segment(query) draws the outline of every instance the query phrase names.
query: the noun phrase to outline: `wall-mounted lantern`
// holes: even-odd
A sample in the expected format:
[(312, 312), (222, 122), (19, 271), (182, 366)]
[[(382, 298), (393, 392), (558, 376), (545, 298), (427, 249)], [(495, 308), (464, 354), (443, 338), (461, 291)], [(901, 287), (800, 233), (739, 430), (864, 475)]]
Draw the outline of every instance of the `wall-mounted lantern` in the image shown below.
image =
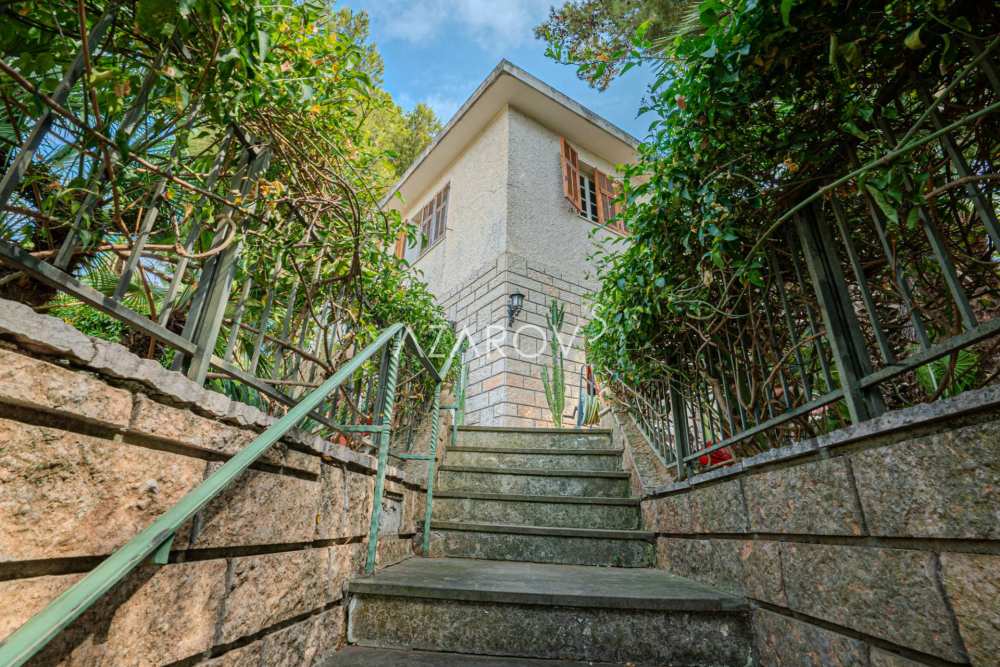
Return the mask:
[(522, 310), (524, 298), (524, 294), (518, 292), (514, 292), (509, 295), (509, 299), (507, 307), (508, 318), (507, 327), (511, 327), (518, 313)]

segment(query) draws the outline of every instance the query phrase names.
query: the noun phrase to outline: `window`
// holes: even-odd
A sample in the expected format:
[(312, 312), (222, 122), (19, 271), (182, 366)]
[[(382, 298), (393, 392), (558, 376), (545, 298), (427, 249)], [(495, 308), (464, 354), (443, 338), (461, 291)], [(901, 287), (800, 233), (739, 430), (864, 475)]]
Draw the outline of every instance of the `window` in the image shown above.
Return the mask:
[(592, 177), (582, 172), (579, 174), (580, 192), (580, 203), (579, 210), (581, 215), (592, 222), (599, 222), (597, 199), (597, 190), (596, 185)]
[(450, 182), (425, 204), (423, 208), (407, 222), (417, 228), (419, 232), (416, 242), (407, 243), (405, 232), (397, 239), (396, 250), (396, 255), (413, 262), (444, 237), (447, 229), (447, 214), (450, 186)]
[(562, 169), (563, 194), (580, 216), (594, 223), (607, 226), (620, 233), (626, 233), (623, 221), (619, 219), (620, 208), (616, 200), (621, 191), (618, 183), (600, 171), (580, 163), (577, 151), (565, 139), (561, 138), (560, 160)]

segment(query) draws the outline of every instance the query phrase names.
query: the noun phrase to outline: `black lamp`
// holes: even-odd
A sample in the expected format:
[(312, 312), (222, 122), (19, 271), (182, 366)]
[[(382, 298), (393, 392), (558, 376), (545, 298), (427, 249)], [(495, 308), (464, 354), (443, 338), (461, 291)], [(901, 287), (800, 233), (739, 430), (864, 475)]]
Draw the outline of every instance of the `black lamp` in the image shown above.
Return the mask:
[(522, 310), (524, 298), (524, 294), (518, 292), (514, 292), (509, 295), (509, 299), (507, 307), (508, 317), (507, 327), (511, 327), (518, 313)]

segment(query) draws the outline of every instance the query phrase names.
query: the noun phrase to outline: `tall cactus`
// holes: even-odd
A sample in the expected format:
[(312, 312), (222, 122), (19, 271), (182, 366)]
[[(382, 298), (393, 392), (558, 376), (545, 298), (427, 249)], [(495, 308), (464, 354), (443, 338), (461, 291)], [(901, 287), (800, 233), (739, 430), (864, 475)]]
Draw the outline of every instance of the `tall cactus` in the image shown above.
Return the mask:
[(566, 308), (553, 299), (550, 304), (547, 320), (549, 332), (551, 354), (553, 359), (551, 380), (549, 374), (549, 368), (543, 367), (541, 371), (542, 383), (554, 426), (560, 429), (565, 403), (565, 385), (564, 362), (561, 344), (559, 338), (559, 332), (562, 327)]

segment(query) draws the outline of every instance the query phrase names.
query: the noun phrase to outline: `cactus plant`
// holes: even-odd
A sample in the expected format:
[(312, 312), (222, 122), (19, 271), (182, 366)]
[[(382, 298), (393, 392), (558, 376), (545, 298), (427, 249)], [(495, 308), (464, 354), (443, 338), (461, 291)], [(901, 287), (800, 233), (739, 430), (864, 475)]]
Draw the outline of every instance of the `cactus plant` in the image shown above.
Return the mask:
[(565, 385), (564, 362), (559, 333), (562, 327), (566, 308), (553, 299), (550, 303), (547, 319), (550, 347), (553, 360), (550, 379), (549, 368), (543, 367), (541, 371), (541, 377), (546, 399), (552, 418), (553, 425), (560, 429), (565, 403)]

